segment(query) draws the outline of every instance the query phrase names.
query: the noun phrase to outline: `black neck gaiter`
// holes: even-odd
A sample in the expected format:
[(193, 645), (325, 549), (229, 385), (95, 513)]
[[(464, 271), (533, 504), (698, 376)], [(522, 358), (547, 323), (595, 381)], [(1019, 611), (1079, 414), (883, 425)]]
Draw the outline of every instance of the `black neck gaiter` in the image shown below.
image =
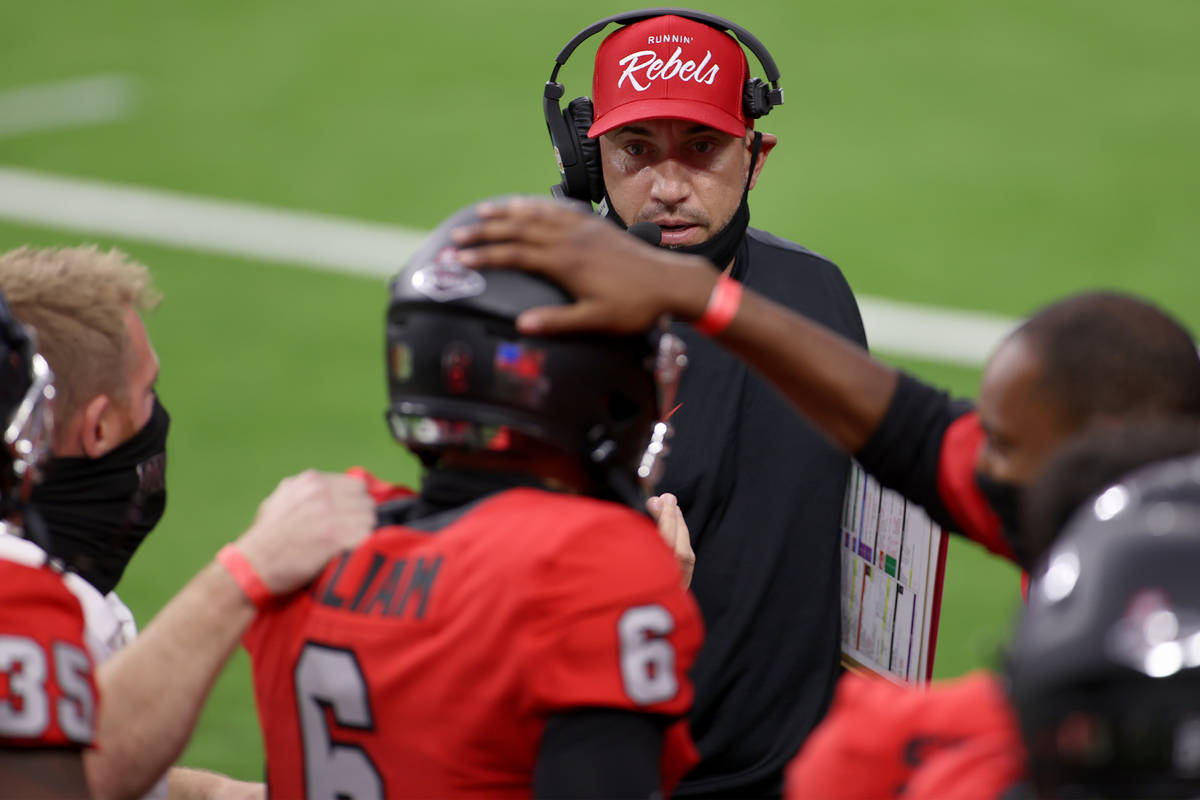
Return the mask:
[(979, 472), (975, 472), (975, 481), (991, 509), (1000, 521), (1002, 534), (1012, 549), (1017, 563), (1026, 571), (1030, 571), (1032, 565), (1026, 551), (1025, 541), (1020, 535), (1020, 524), (1021, 506), (1024, 489), (1016, 484), (995, 480)]
[[(729, 222), (720, 230), (708, 239), (698, 244), (669, 248), (676, 252), (705, 257), (720, 270), (724, 270), (734, 257), (745, 235), (750, 219), (750, 213), (748, 205), (748, 193), (750, 189), (750, 178), (753, 174), (761, 150), (762, 136), (761, 132), (755, 132), (752, 147), (752, 156), (747, 179), (739, 205)], [(628, 226), (615, 210), (606, 192), (603, 208), (606, 217), (623, 229), (628, 229)]]
[(164, 514), (166, 499), (166, 443), (170, 420), (169, 415), (156, 396), (152, 413), (146, 425), (131, 438), (100, 458), (72, 457), (52, 459), (44, 469), (44, 480), (33, 489), (31, 503), (46, 523), (52, 553), (104, 594), (115, 588), (135, 551)]
[(520, 487), (548, 489), (544, 481), (532, 475), (518, 472), (505, 472), (454, 467), (435, 467), (427, 472), (423, 478), (419, 497), (422, 504), (428, 507), (429, 514), (460, 507), (499, 492)]

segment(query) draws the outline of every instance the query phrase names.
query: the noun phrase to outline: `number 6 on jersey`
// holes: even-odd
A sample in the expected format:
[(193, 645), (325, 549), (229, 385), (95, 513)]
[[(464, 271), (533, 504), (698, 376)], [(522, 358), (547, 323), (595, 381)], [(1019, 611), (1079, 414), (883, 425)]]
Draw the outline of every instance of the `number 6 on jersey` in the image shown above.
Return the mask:
[(383, 782), (378, 770), (364, 750), (356, 745), (336, 741), (327, 724), (327, 708), (335, 725), (348, 729), (372, 730), (374, 725), (367, 694), (367, 685), (353, 651), (311, 643), (306, 644), (295, 667), (294, 680), (303, 740), (307, 795), (310, 800), (375, 800), (384, 797)]
[(675, 652), (670, 642), (664, 637), (674, 631), (675, 621), (665, 607), (657, 604), (630, 607), (623, 613), (617, 624), (620, 647), (621, 673), (626, 693), (637, 705), (650, 705), (668, 700), (675, 696), (679, 688), (675, 670)]

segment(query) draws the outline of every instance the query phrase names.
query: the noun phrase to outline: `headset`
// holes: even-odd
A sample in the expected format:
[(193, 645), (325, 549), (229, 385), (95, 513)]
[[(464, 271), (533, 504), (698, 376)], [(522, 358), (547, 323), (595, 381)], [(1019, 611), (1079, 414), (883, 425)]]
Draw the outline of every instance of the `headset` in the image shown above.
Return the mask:
[(589, 202), (601, 202), (604, 190), (598, 142), (586, 135), (593, 122), (593, 106), (589, 97), (578, 97), (570, 101), (565, 111), (558, 105), (565, 92), (563, 84), (557, 81), (559, 70), (579, 45), (610, 24), (625, 25), (660, 16), (673, 15), (693, 20), (732, 34), (754, 54), (767, 75), (770, 85), (758, 78), (748, 78), (743, 89), (743, 111), (749, 119), (758, 119), (785, 101), (779, 83), (780, 74), (772, 56), (759, 39), (742, 27), (719, 16), (683, 8), (659, 7), (625, 12), (601, 19), (580, 31), (559, 52), (543, 94), (543, 111), (562, 180), (560, 184), (550, 189), (555, 197), (566, 197)]

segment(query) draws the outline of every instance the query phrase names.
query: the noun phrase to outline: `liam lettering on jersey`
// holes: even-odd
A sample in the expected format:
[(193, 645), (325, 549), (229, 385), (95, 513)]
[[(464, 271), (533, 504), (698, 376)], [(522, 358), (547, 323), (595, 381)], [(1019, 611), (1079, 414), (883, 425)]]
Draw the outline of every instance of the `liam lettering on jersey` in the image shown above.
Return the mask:
[(372, 553), (370, 561), (360, 578), (353, 580), (342, 575), (351, 554), (345, 553), (337, 561), (326, 579), (315, 584), (311, 591), (312, 598), (321, 605), (367, 616), (399, 618), (408, 614), (411, 619), (422, 620), (442, 562), (441, 554), (429, 560), (423, 557), (413, 559), (388, 557), (380, 553)]

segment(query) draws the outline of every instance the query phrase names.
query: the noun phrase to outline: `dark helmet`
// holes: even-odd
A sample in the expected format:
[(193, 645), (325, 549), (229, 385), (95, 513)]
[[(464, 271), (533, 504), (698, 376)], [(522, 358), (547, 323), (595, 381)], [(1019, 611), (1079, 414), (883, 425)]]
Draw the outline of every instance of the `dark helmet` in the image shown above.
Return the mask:
[(1035, 575), (1026, 612), (1017, 629), (1009, 664), (1010, 687), (1029, 752), (1031, 774), (1041, 794), (1054, 797), (1200, 796), (1200, 455), (1149, 466), (1101, 493), (1077, 511)]
[(516, 316), (530, 308), (570, 304), (571, 298), (559, 287), (538, 276), (515, 270), (474, 271), (459, 263), (449, 232), (479, 218), (471, 206), (444, 220), (391, 283), (386, 330), (386, 358), (390, 404), (386, 416), (394, 436), (428, 462), (444, 449), (505, 450), (510, 446), (510, 434), (515, 431), (579, 457), (597, 475), (599, 486), (631, 504), (638, 493), (635, 475), (645, 483), (656, 478), (656, 456), (664, 454), (668, 425), (659, 422), (662, 406), (673, 399), (674, 386), (684, 361), (681, 341), (661, 332), (625, 336), (583, 335), (532, 337), (516, 332)]
[(33, 339), (29, 330), (14, 318), (5, 299), (0, 294), (0, 422), (3, 426), (3, 451), (0, 457), (0, 517), (5, 519), (22, 510), (38, 477), (38, 466), (49, 449), (52, 423), (49, 401), (54, 395), (51, 371), (42, 356), (35, 351)]

